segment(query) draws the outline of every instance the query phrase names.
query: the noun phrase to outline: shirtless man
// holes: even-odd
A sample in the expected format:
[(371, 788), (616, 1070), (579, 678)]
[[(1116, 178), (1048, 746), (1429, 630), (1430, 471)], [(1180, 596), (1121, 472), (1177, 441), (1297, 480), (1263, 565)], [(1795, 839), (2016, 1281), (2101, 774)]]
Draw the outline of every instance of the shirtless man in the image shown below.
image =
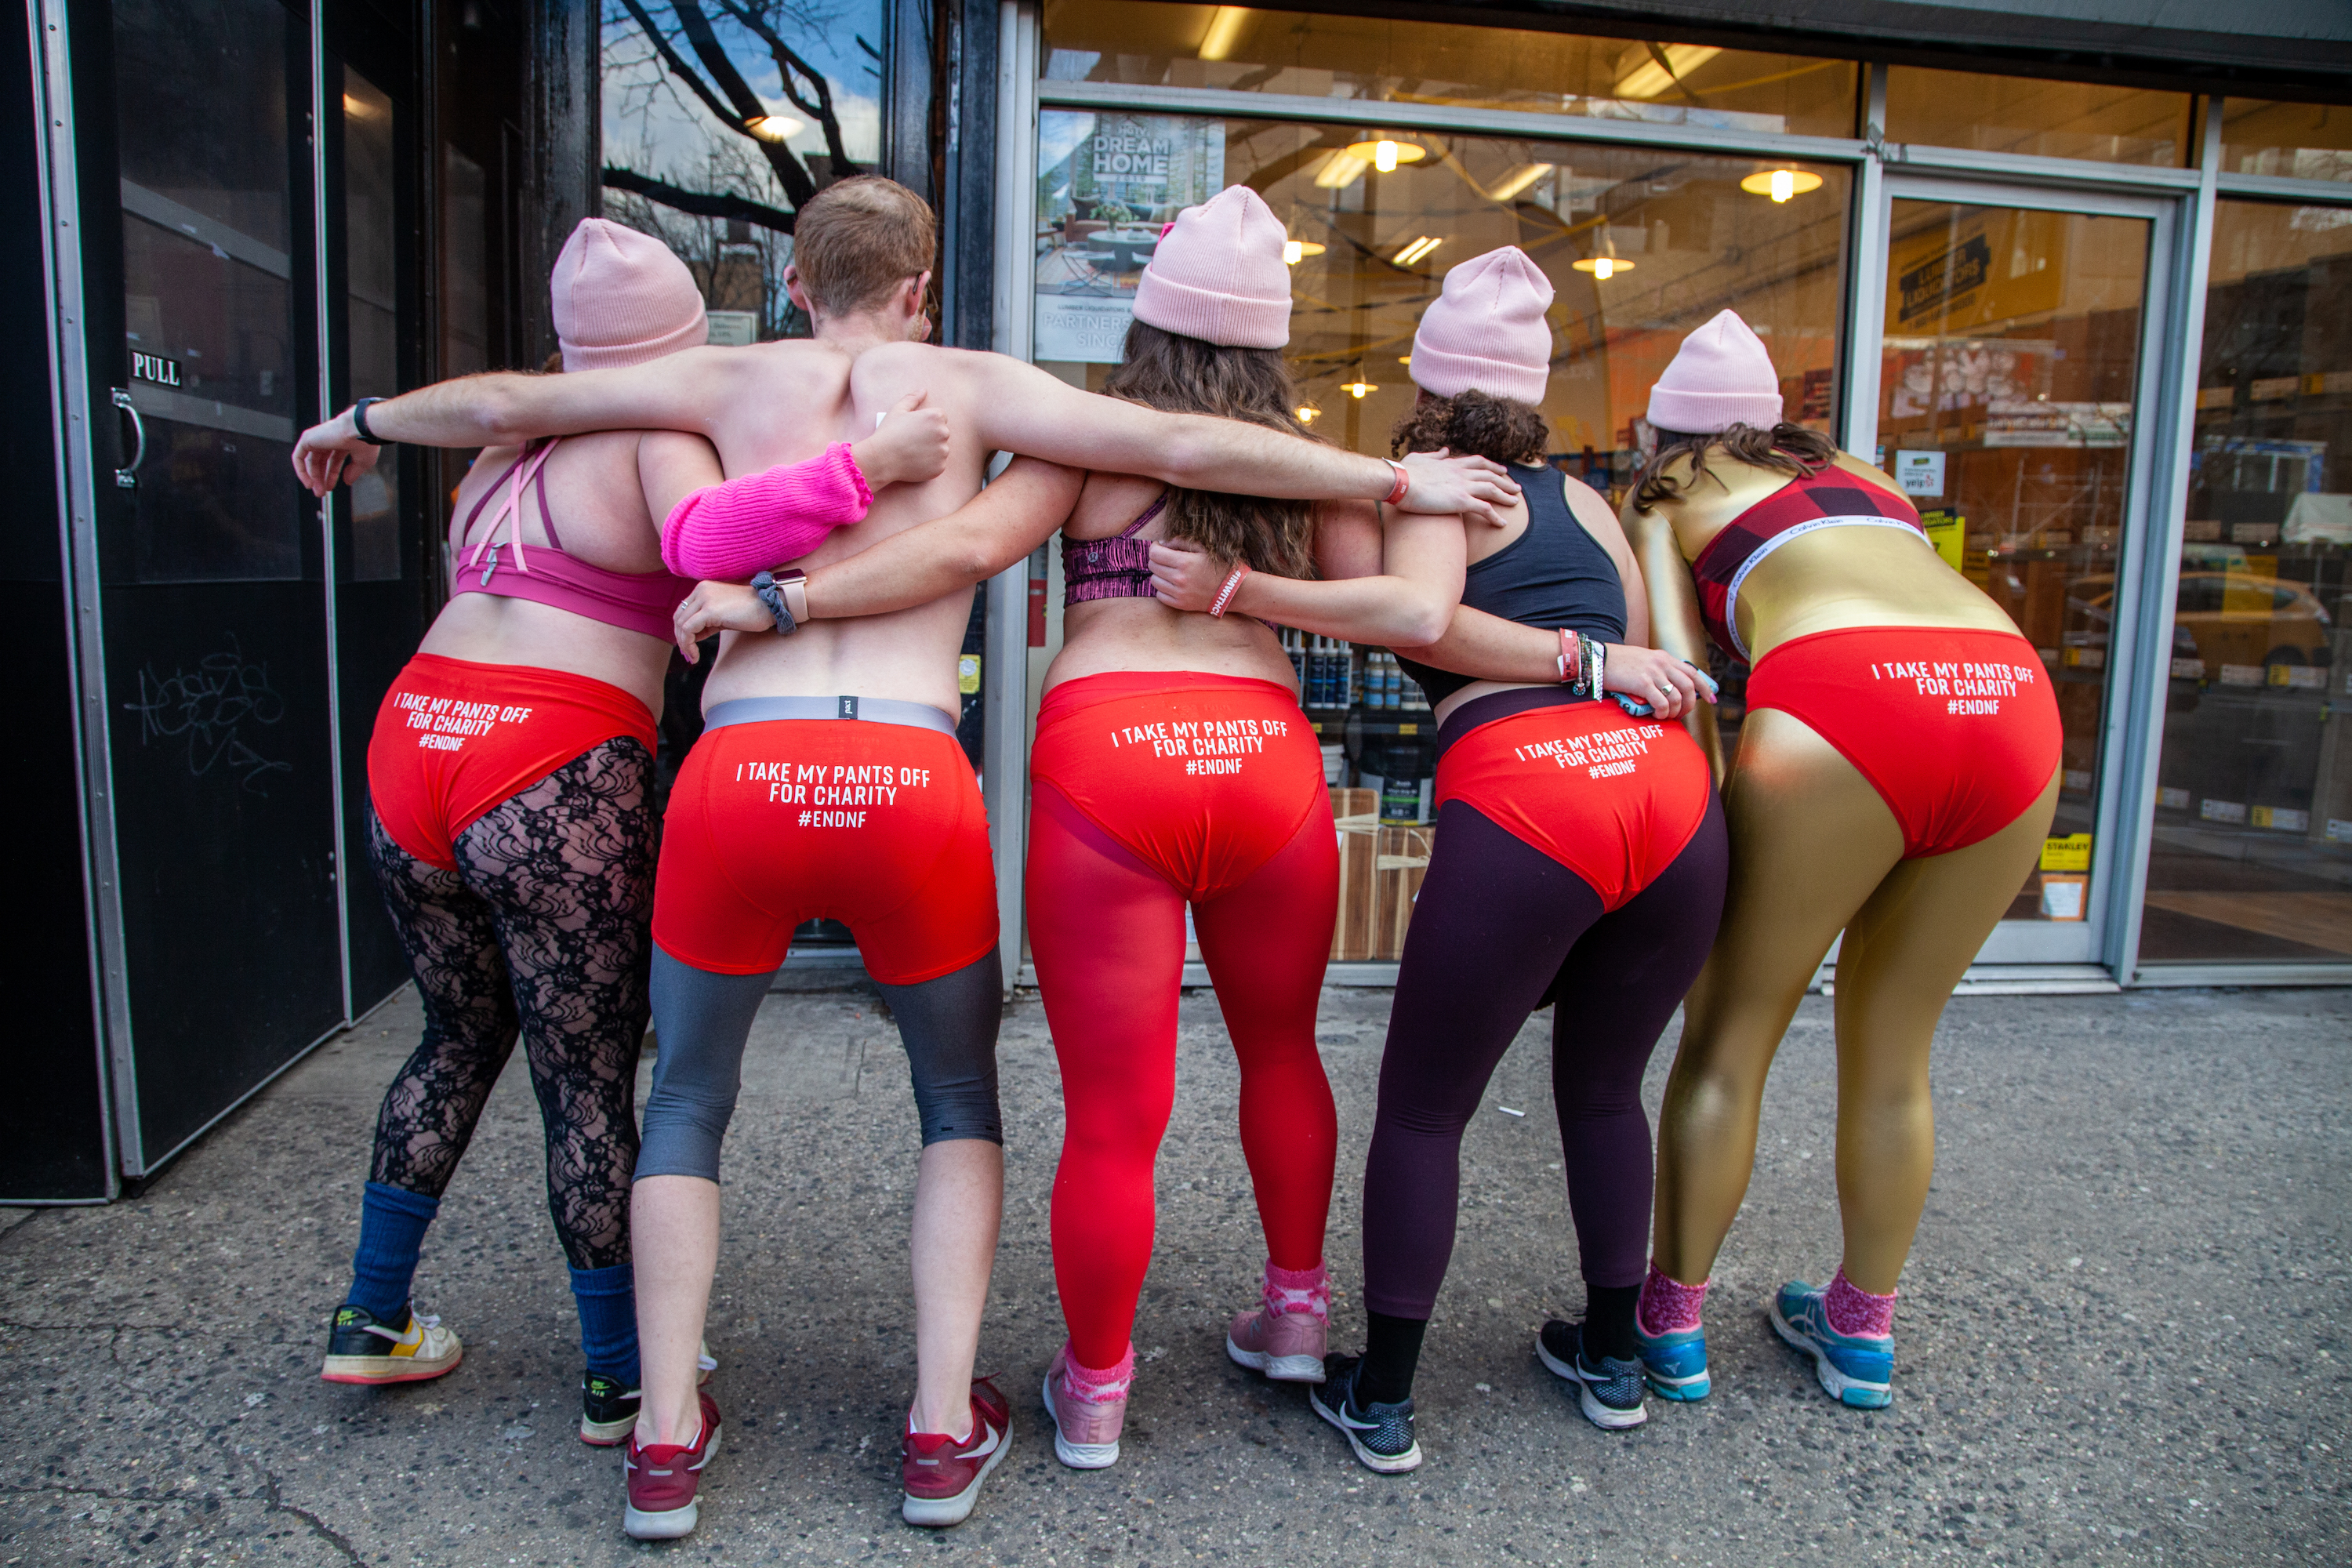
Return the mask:
[[(698, 1348), (719, 1237), (717, 1157), (750, 1025), (795, 925), (817, 914), (845, 919), (902, 1029), (924, 1122), (912, 1237), (919, 1383), (904, 1444), (905, 1516), (911, 1523), (958, 1523), (1006, 1447), (1010, 1411), (992, 1386), (970, 1377), (1003, 1202), (993, 1052), (1000, 1010), (993, 879), (977, 785), (952, 739), (957, 662), (970, 601), (961, 591), (896, 614), (808, 625), (791, 636), (727, 636), (705, 694), (708, 728), (673, 791), (656, 895), (653, 998), (660, 1050), (633, 1200), (645, 1388), (639, 1427), (628, 1448), (629, 1532), (657, 1539), (693, 1529), (696, 1484), (720, 1422), (696, 1385)], [(922, 305), (937, 231), (928, 205), (894, 182), (865, 176), (832, 185), (801, 211), (787, 285), (814, 324), (814, 340), (686, 352), (630, 370), (547, 377), (501, 374), (461, 379), (372, 405), (364, 415), (373, 438), (465, 447), (610, 428), (670, 428), (706, 435), (735, 481), (811, 458), (874, 428), (877, 415), (929, 421), (946, 452), (937, 479), (885, 489), (864, 519), (804, 558), (814, 567), (956, 509), (977, 493), (992, 454), (1003, 449), (1075, 467), (1143, 474), (1191, 488), (1314, 500), (1388, 500), (1410, 510), (1488, 518), (1517, 487), (1480, 458), (1391, 464), (1250, 425), (1158, 412), (1085, 393), (1007, 356), (929, 347)], [(348, 411), (302, 436), (293, 463), (314, 494), (372, 464), (376, 449)], [(776, 592), (779, 630), (791, 626), (789, 582)]]

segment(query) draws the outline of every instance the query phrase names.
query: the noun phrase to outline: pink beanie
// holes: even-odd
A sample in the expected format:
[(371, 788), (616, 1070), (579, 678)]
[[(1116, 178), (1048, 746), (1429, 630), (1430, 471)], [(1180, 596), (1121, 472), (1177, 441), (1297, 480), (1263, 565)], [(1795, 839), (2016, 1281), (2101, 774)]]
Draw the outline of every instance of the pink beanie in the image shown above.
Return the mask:
[(1437, 397), (1452, 397), (1469, 389), (1532, 405), (1542, 402), (1552, 353), (1552, 331), (1544, 314), (1555, 294), (1547, 276), (1517, 247), (1503, 247), (1454, 267), (1445, 277), (1440, 298), (1425, 310), (1414, 337), (1409, 371), (1417, 386)]
[(583, 219), (565, 242), (551, 274), (553, 318), (567, 372), (634, 365), (706, 342), (708, 325), (701, 293), (687, 267), (658, 239), (602, 218)]
[(1738, 314), (1727, 309), (1689, 334), (1652, 390), (1646, 417), (1653, 426), (1689, 434), (1716, 434), (1738, 423), (1768, 431), (1782, 420), (1784, 404), (1779, 380), (1764, 343)]
[(1287, 235), (1283, 224), (1261, 197), (1245, 186), (1233, 184), (1201, 205), (1183, 209), (1161, 238), (1141, 278), (1134, 301), (1134, 318), (1151, 326), (1223, 346), (1273, 349), (1289, 342), (1290, 279), (1283, 256)]

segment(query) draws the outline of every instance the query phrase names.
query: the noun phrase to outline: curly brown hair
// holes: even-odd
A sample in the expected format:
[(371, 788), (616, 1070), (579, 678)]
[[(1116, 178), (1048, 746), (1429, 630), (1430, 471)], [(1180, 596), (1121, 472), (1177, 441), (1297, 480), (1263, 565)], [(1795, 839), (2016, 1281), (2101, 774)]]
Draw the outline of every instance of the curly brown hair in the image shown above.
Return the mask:
[(1444, 449), (1455, 456), (1476, 455), (1505, 464), (1541, 465), (1548, 442), (1548, 428), (1541, 412), (1528, 404), (1493, 396), (1473, 388), (1446, 399), (1423, 392), (1391, 432), (1391, 456)]
[[(1108, 376), (1103, 391), (1157, 409), (1234, 419), (1319, 441), (1297, 418), (1296, 387), (1279, 350), (1223, 346), (1156, 328), (1139, 320), (1131, 321), (1126, 337), (1123, 362)], [(1294, 578), (1311, 578), (1315, 502), (1276, 500), (1171, 487), (1165, 514), (1169, 537), (1194, 542), (1222, 559)]]
[[(1717, 447), (1738, 462), (1801, 477), (1818, 473), (1835, 462), (1839, 448), (1828, 437), (1801, 426), (1781, 421), (1768, 430), (1736, 422), (1719, 434), (1690, 433), (1657, 428), (1655, 451), (1636, 478), (1634, 495), (1635, 509), (1646, 512), (1660, 501), (1678, 497), (1686, 482), (1694, 483), (1706, 472), (1706, 455)], [(1688, 482), (1668, 477), (1664, 470), (1686, 456), (1692, 466)]]

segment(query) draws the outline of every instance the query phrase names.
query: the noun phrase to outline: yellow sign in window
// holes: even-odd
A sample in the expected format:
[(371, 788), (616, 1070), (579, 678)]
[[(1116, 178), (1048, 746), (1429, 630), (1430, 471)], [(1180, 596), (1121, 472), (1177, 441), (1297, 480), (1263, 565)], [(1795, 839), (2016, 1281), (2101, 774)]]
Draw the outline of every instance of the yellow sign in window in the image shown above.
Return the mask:
[(2090, 868), (2093, 835), (2086, 832), (2046, 837), (2040, 858), (2040, 869), (2046, 872), (2087, 872)]
[(1921, 512), (1922, 525), (1929, 541), (1939, 555), (1956, 571), (1963, 571), (1963, 554), (1967, 521), (1965, 517), (1950, 510), (1937, 509)]

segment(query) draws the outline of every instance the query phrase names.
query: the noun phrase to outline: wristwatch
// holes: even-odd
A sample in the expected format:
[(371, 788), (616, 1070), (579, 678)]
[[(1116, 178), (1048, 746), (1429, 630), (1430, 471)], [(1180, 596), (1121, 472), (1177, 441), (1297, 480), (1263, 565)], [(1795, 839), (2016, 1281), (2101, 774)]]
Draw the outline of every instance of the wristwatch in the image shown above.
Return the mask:
[(781, 573), (761, 572), (752, 578), (751, 585), (773, 617), (778, 633), (787, 635), (795, 630), (799, 623), (809, 618), (804, 584), (806, 574), (803, 570), (792, 569)]
[(363, 442), (380, 447), (387, 443), (371, 430), (367, 422), (367, 410), (373, 405), (386, 400), (377, 395), (359, 398), (352, 406), (352, 413), (355, 433)]

